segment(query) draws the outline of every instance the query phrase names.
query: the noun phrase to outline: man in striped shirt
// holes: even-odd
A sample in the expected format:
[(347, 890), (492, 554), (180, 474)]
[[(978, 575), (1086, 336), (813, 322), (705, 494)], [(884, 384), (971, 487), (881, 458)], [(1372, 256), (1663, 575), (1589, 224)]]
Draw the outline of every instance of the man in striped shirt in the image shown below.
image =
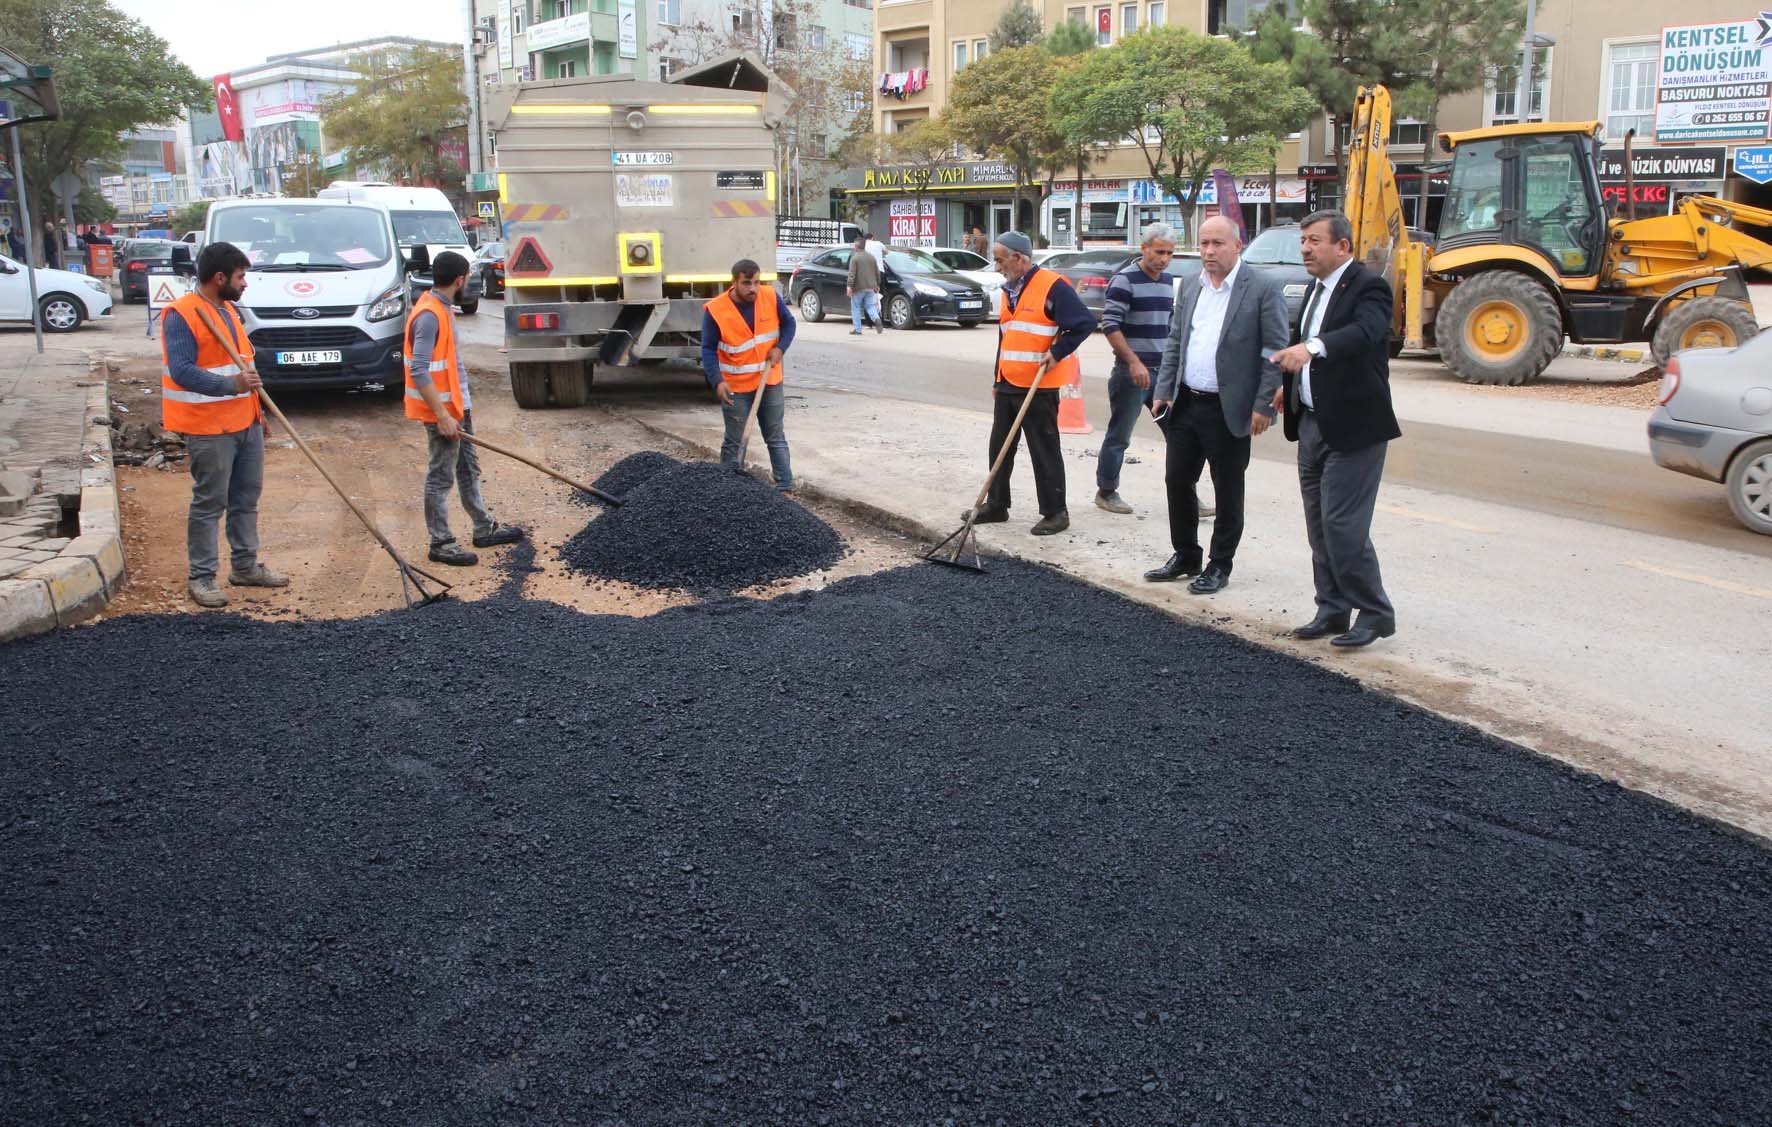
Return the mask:
[(1110, 513), (1129, 514), (1134, 510), (1117, 493), (1125, 453), (1140, 412), (1151, 403), (1153, 377), (1160, 367), (1169, 331), (1175, 292), (1174, 278), (1167, 271), (1176, 247), (1176, 233), (1167, 223), (1154, 222), (1142, 231), (1141, 256), (1114, 276), (1107, 289), (1101, 329), (1116, 357), (1109, 380), (1110, 420), (1098, 457), (1096, 505)]

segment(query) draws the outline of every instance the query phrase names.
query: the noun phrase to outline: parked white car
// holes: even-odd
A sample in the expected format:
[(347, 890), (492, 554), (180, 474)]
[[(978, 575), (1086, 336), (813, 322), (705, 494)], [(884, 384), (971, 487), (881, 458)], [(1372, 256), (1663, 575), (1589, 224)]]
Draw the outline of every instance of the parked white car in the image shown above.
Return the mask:
[(997, 320), (1000, 312), (1000, 293), (1007, 280), (996, 269), (994, 263), (970, 250), (948, 247), (925, 248), (927, 252), (943, 263), (949, 270), (979, 284), (984, 290), (991, 320)]
[[(34, 269), (43, 329), (48, 332), (72, 332), (87, 320), (110, 315), (114, 301), (105, 281), (84, 274), (54, 269)], [(0, 322), (28, 322), (32, 320), (30, 282), (23, 265), (0, 255)]]

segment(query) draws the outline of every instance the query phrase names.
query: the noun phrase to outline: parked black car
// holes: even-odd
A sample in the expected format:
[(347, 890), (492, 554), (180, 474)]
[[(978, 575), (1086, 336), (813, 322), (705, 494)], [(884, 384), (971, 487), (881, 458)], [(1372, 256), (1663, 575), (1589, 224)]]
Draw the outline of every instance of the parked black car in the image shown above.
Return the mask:
[(1301, 248), (1302, 235), (1300, 227), (1294, 224), (1285, 224), (1268, 228), (1253, 238), (1245, 248), (1241, 257), (1242, 264), (1270, 277), (1281, 284), (1290, 322), (1295, 323), (1301, 315), (1303, 303), (1312, 278), (1303, 264)]
[(1072, 285), (1087, 308), (1098, 316), (1104, 311), (1106, 290), (1113, 276), (1140, 256), (1137, 247), (1107, 247), (1103, 248), (1086, 248), (1067, 259), (1054, 270)]
[(151, 265), (169, 265), (174, 241), (141, 239), (130, 240), (117, 267), (122, 280), (122, 299), (124, 303), (145, 303), (148, 299), (148, 270)]
[(505, 265), (506, 245), (502, 242), (490, 242), (479, 245), (473, 264), (474, 271), (480, 275), (482, 293), (488, 297), (503, 296), (506, 288)]
[[(970, 329), (988, 318), (987, 298), (981, 286), (954, 272), (924, 251), (901, 247), (886, 248), (882, 298), (883, 317), (892, 328), (909, 329), (928, 321), (951, 321)], [(795, 269), (789, 281), (788, 299), (797, 305), (801, 318), (815, 323), (827, 315), (848, 317), (847, 274), (852, 248), (838, 247), (817, 252)]]

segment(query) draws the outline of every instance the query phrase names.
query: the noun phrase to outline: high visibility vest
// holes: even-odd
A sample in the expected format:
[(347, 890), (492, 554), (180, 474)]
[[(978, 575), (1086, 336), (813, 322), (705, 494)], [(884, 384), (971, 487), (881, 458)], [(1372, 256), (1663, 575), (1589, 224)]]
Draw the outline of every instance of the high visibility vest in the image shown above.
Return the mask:
[(437, 337), (428, 367), (431, 380), (440, 399), (450, 414), (459, 422), (471, 407), (471, 395), (460, 369), (452, 310), (447, 303), (428, 290), (414, 302), (405, 325), (403, 353), (406, 362), (405, 393), (405, 414), (409, 418), (433, 424), (438, 421), (429, 403), (411, 378), (411, 363), (413, 359), (413, 323), (422, 312), (434, 313), (437, 323)]
[(756, 390), (766, 370), (769, 386), (782, 383), (783, 375), (780, 363), (770, 364), (767, 356), (780, 337), (777, 298), (773, 291), (760, 289), (753, 302), (754, 326), (746, 324), (729, 290), (708, 302), (706, 308), (720, 329), (719, 368), (722, 378), (734, 393), (748, 393)]
[[(256, 392), (231, 393), (217, 396), (200, 394), (177, 385), (172, 376), (164, 330), (162, 334), (162, 428), (184, 435), (214, 435), (244, 432), (262, 417)], [(237, 353), (250, 365), (253, 361), (253, 350), (242, 322), (232, 302), (225, 302), (221, 311), (196, 292), (188, 293), (170, 305), (167, 312), (178, 314), (197, 341), (197, 366), (210, 374), (223, 377), (239, 375), (241, 371), (220, 339), (207, 328), (199, 309), (219, 322), (224, 316), (233, 329)]]
[[(1024, 285), (1012, 311), (1006, 289), (1000, 296), (998, 378), (1022, 389), (1032, 386), (1040, 365), (1045, 360), (1058, 336), (1060, 327), (1044, 312), (1048, 297), (1054, 285), (1068, 285), (1055, 272), (1037, 268)], [(1075, 353), (1056, 363), (1040, 382), (1041, 389), (1054, 388), (1079, 381), (1080, 367)]]

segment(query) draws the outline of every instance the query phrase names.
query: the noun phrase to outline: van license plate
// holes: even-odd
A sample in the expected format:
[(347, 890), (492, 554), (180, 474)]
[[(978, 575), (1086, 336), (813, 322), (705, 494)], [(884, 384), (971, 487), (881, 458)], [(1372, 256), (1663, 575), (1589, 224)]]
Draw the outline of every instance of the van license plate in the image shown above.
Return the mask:
[(959, 302), (959, 308), (967, 310), (979, 309), (982, 308), (982, 302), (978, 301), (963, 300)]
[(325, 350), (321, 351), (313, 351), (277, 352), (277, 362), (278, 366), (291, 366), (336, 364), (342, 362), (342, 352), (337, 350)]

